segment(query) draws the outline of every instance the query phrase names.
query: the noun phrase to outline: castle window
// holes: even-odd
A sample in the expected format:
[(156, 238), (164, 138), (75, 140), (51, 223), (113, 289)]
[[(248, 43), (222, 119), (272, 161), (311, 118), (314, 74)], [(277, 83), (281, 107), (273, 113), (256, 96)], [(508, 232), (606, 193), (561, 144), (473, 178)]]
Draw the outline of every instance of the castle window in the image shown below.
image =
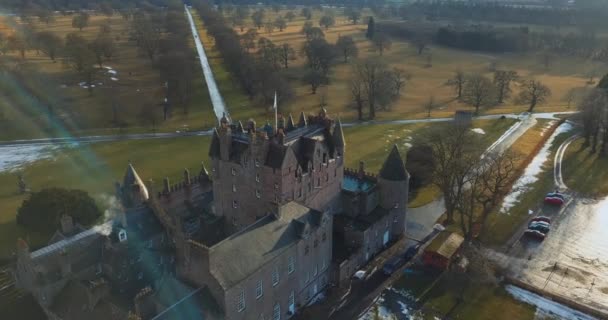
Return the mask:
[(302, 191), (303, 191), (301, 187), (300, 187), (298, 195), (299, 198), (303, 197), (302, 196)]
[(233, 200), (233, 208), (238, 208), (238, 201), (237, 200)]
[(263, 285), (262, 280), (258, 280), (258, 281), (256, 285), (256, 299), (259, 299), (263, 294)]
[(318, 264), (315, 264), (313, 271), (313, 277), (317, 276), (318, 272)]
[(256, 157), (255, 161), (254, 159), (255, 167), (259, 167), (260, 165), (259, 161)]
[(398, 219), (396, 215), (395, 215), (393, 219), (393, 223), (397, 223)]
[(308, 283), (310, 280), (310, 272), (307, 270), (306, 272), (305, 283)]
[(322, 240), (323, 242), (326, 241), (326, 235), (325, 231), (322, 235)]
[(275, 182), (274, 185), (274, 189), (277, 190), (278, 190), (279, 186), (278, 183)]
[(281, 318), (280, 303), (277, 302), (274, 306), (273, 309), (273, 320), (280, 320)]
[(323, 153), (323, 164), (327, 164), (327, 153)]
[(326, 259), (327, 258), (323, 257), (321, 270), (325, 270), (326, 266), (327, 266)]
[(238, 312), (242, 312), (245, 308), (245, 294), (244, 289), (240, 289), (242, 290), (239, 293), (237, 303), (237, 310)]
[(232, 184), (232, 192), (236, 192), (237, 191), (236, 186), (235, 184)]
[(330, 174), (326, 173), (326, 177), (325, 181), (327, 182), (329, 179), (329, 175)]
[(256, 189), (255, 194), (256, 194), (256, 198), (260, 199), (261, 198), (261, 194), (260, 190)]
[(314, 241), (314, 246), (313, 244), (314, 248), (317, 248), (318, 244), (318, 240), (316, 238)]
[(334, 171), (334, 177), (337, 177), (337, 167)]
[(279, 271), (278, 267), (275, 267), (272, 273), (272, 285), (275, 286), (279, 283)]
[(291, 255), (288, 259), (288, 274), (290, 274), (294, 272), (295, 270), (295, 258), (292, 256)]
[(395, 202), (394, 207), (395, 209), (399, 208), (399, 203), (397, 202)]
[(318, 178), (317, 185), (319, 188), (320, 184), (321, 180), (322, 179)]
[(279, 202), (279, 198), (277, 194), (275, 194), (275, 198), (274, 196), (275, 200), (275, 202)]
[(236, 169), (235, 168), (231, 168), (231, 173), (234, 177), (236, 174)]
[(290, 310), (289, 309), (289, 313), (291, 316), (294, 312), (295, 306), (295, 295), (294, 291), (291, 291), (291, 292), (288, 299), (288, 306)]
[(255, 178), (256, 182), (260, 182), (260, 175), (256, 173), (256, 177)]

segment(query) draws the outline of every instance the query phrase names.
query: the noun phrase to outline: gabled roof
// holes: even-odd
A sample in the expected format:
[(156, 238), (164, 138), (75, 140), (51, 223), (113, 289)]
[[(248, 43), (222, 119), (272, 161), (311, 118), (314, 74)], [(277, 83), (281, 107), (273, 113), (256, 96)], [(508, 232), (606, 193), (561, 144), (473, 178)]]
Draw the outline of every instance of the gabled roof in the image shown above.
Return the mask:
[(459, 234), (447, 231), (443, 231), (438, 234), (428, 246), (425, 250), (427, 252), (433, 252), (439, 255), (449, 259), (456, 253), (464, 241), (464, 238)]
[(221, 286), (227, 289), (232, 287), (255, 273), (261, 267), (272, 261), (279, 256), (287, 249), (299, 241), (303, 223), (315, 227), (319, 225), (322, 214), (295, 202), (291, 202), (282, 206), (278, 215), (268, 215), (244, 230), (224, 240), (210, 248), (210, 270)]
[(281, 168), (286, 154), (289, 147), (279, 144), (271, 143), (268, 148), (267, 159), (266, 157), (265, 165), (274, 169), (278, 169)]
[(406, 170), (405, 165), (399, 152), (398, 148), (395, 144), (392, 149), (384, 163), (380, 171), (379, 175), (384, 179), (392, 181), (401, 181), (406, 180), (410, 177)]

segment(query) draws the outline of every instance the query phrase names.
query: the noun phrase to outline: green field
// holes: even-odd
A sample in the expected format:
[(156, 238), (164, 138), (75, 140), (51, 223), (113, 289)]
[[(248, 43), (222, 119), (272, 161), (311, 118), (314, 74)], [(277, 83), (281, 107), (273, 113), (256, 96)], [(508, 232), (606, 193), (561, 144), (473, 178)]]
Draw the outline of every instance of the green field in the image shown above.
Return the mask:
[(599, 154), (599, 152), (591, 155), (589, 147), (583, 149), (583, 139), (581, 138), (570, 144), (564, 156), (562, 164), (562, 173), (564, 177), (566, 185), (571, 189), (579, 193), (583, 196), (598, 198), (608, 195), (608, 157)]

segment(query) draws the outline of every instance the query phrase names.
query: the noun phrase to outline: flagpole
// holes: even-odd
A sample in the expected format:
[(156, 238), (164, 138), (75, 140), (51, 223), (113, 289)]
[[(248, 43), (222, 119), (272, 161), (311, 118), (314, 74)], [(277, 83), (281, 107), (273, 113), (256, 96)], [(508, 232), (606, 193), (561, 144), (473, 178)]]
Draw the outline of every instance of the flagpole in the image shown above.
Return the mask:
[(275, 115), (275, 127), (274, 125), (275, 131), (275, 136), (278, 132), (278, 111), (277, 98), (277, 94), (275, 90), (274, 99), (274, 103), (273, 107)]

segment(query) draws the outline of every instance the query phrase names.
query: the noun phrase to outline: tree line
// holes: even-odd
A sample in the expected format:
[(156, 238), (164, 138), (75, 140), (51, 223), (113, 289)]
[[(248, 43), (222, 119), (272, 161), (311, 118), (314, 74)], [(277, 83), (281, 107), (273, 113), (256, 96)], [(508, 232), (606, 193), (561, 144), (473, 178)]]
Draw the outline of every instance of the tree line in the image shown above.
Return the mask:
[(586, 95), (579, 105), (580, 114), (579, 116), (583, 129), (583, 134), (584, 140), (583, 147), (589, 147), (591, 153), (595, 153), (599, 151), (600, 155), (604, 156), (608, 155), (608, 75), (605, 75), (600, 81), (596, 88)]

